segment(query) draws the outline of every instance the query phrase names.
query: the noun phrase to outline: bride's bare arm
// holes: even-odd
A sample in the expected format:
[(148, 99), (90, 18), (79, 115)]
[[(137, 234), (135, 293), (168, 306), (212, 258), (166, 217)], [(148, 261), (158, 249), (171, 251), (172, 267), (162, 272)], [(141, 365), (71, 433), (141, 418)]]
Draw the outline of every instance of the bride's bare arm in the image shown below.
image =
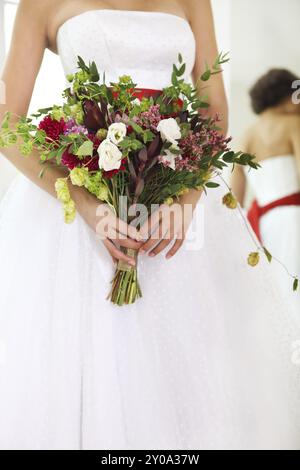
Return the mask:
[[(5, 86), (5, 104), (0, 104), (0, 120), (2, 120), (6, 111), (18, 116), (27, 114), (31, 98), (37, 75), (39, 71), (47, 43), (46, 30), (46, 20), (47, 16), (42, 7), (43, 2), (38, 2), (30, 0), (21, 0), (17, 13), (10, 50), (9, 51), (1, 78)], [(43, 178), (39, 178), (40, 166), (38, 155), (34, 152), (27, 158), (21, 155), (17, 147), (12, 147), (1, 152), (6, 156), (13, 165), (34, 182), (54, 196), (54, 183), (57, 177), (63, 175), (58, 169), (52, 168), (46, 171)]]
[[(0, 104), (0, 123), (7, 111), (19, 116), (27, 114), (35, 83), (43, 58), (45, 49), (47, 45), (47, 19), (51, 12), (46, 9), (51, 7), (51, 1), (21, 0), (17, 13), (10, 50), (4, 68), (1, 79), (5, 83), (6, 95), (5, 104)], [(26, 158), (21, 154), (16, 146), (6, 149), (2, 152), (14, 166), (36, 184), (51, 195), (55, 197), (55, 183), (56, 179), (65, 175), (65, 171), (49, 165), (41, 179), (39, 176), (40, 170), (39, 155), (35, 152)], [(97, 225), (96, 211), (100, 201), (81, 188), (70, 186), (71, 194), (81, 215), (94, 231)], [(115, 259), (129, 259), (109, 241), (105, 241), (107, 248)], [(125, 240), (125, 243), (135, 245), (131, 247), (137, 247), (136, 242)], [(135, 235), (130, 232), (131, 237)]]
[[(192, 76), (195, 84), (205, 70), (205, 64), (213, 64), (219, 52), (217, 45), (211, 4), (210, 0), (188, 0), (183, 3), (186, 5), (186, 14), (188, 15), (196, 40), (196, 60)], [(208, 110), (208, 114), (214, 116), (217, 112), (223, 121), (219, 124), (226, 136), (228, 129), (228, 108), (222, 73), (212, 76), (204, 91), (199, 90), (199, 93), (208, 94), (210, 106)]]

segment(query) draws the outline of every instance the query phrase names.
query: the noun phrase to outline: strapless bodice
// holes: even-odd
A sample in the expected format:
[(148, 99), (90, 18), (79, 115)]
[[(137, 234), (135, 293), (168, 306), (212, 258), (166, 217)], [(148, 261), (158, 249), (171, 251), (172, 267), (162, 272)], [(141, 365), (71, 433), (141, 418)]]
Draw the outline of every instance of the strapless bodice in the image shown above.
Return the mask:
[(66, 74), (76, 72), (78, 54), (86, 61), (95, 61), (101, 73), (105, 72), (107, 84), (118, 79), (122, 75), (131, 75), (138, 87), (160, 89), (170, 84), (173, 63), (177, 63), (179, 53), (181, 53), (186, 64), (185, 79), (189, 78), (194, 66), (195, 58), (195, 38), (188, 21), (176, 15), (167, 13), (119, 10), (90, 10), (69, 19), (59, 27), (57, 38), (57, 47)]
[(260, 162), (261, 168), (257, 170), (246, 171), (246, 175), (250, 185), (259, 204), (262, 206), (281, 198), (300, 191), (300, 181), (298, 175), (295, 157), (286, 155), (288, 156), (280, 156), (269, 158)]

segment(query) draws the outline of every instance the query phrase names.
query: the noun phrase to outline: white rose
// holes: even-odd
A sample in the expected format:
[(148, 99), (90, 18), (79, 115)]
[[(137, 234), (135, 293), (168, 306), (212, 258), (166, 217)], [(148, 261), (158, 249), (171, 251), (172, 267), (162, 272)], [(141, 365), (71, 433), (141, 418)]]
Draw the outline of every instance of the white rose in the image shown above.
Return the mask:
[(176, 154), (172, 152), (172, 148), (176, 149), (174, 150), (179, 150), (179, 146), (175, 145), (169, 149), (164, 150), (165, 153), (166, 154), (161, 156), (161, 163), (162, 163), (173, 170), (177, 169), (176, 168), (176, 161), (177, 159), (181, 159), (181, 155), (180, 154)]
[(98, 148), (99, 160), (99, 167), (105, 171), (110, 171), (119, 169), (121, 165), (122, 156), (121, 152), (116, 145), (109, 140), (105, 139)]
[(121, 122), (117, 122), (119, 123), (114, 123), (109, 126), (108, 131), (107, 137), (110, 141), (116, 145), (117, 145), (123, 140), (126, 135), (127, 131), (126, 125)]
[(177, 122), (174, 118), (171, 118), (167, 119), (161, 120), (157, 127), (157, 131), (160, 132), (162, 140), (170, 142), (176, 145), (177, 143), (176, 141), (181, 138), (181, 130)]
[(131, 101), (132, 106), (140, 106), (141, 102), (139, 98), (134, 98), (136, 99), (132, 100), (132, 103)]

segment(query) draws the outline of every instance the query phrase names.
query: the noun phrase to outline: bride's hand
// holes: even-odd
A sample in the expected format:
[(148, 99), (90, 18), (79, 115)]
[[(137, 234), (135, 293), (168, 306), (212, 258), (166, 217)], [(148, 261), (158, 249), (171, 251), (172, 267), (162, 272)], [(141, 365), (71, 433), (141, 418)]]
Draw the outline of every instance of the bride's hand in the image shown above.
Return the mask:
[(201, 191), (191, 190), (189, 193), (181, 197), (178, 202), (169, 206), (164, 204), (155, 212), (149, 218), (140, 231), (143, 238), (148, 240), (144, 242), (139, 251), (140, 254), (148, 253), (150, 257), (154, 257), (160, 253), (170, 245), (172, 245), (166, 254), (166, 259), (172, 258), (183, 245), (187, 231), (192, 221), (193, 212), (201, 195)]
[(110, 254), (114, 262), (121, 260), (127, 262), (130, 266), (135, 266), (136, 263), (134, 259), (123, 252), (119, 247), (130, 248), (138, 251), (141, 246), (141, 236), (136, 228), (127, 224), (119, 219), (113, 212), (107, 204), (102, 203), (87, 191), (76, 188), (82, 191), (76, 191), (76, 196), (73, 195), (79, 213), (86, 222), (99, 237)]
[(169, 259), (176, 254), (183, 244), (190, 221), (186, 221), (184, 204), (176, 203), (169, 206), (164, 204), (155, 212), (150, 216), (148, 220), (141, 229), (140, 233), (144, 238), (148, 238), (146, 242), (140, 248), (139, 253), (143, 254), (147, 252), (150, 257), (154, 257), (160, 253), (170, 245), (172, 245), (166, 255), (166, 259)]

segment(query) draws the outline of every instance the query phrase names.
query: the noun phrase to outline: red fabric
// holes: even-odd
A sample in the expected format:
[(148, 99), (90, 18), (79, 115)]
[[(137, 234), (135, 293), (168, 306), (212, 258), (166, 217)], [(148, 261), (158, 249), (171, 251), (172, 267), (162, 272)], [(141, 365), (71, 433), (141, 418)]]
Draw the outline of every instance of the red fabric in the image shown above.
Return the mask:
[[(146, 98), (147, 98), (151, 97), (156, 98), (161, 95), (162, 91), (162, 90), (149, 89), (145, 88), (136, 88), (132, 91), (133, 96), (140, 99), (140, 100), (145, 97)], [(181, 108), (183, 104), (183, 101), (180, 99), (179, 98), (176, 102)], [(117, 97), (118, 93), (119, 92), (113, 92), (114, 97)]]
[(251, 225), (259, 240), (261, 241), (260, 226), (260, 221), (261, 217), (273, 209), (277, 207), (285, 206), (289, 206), (293, 205), (296, 206), (300, 205), (300, 192), (299, 192), (277, 200), (265, 206), (260, 207), (255, 199), (248, 213), (248, 219)]

